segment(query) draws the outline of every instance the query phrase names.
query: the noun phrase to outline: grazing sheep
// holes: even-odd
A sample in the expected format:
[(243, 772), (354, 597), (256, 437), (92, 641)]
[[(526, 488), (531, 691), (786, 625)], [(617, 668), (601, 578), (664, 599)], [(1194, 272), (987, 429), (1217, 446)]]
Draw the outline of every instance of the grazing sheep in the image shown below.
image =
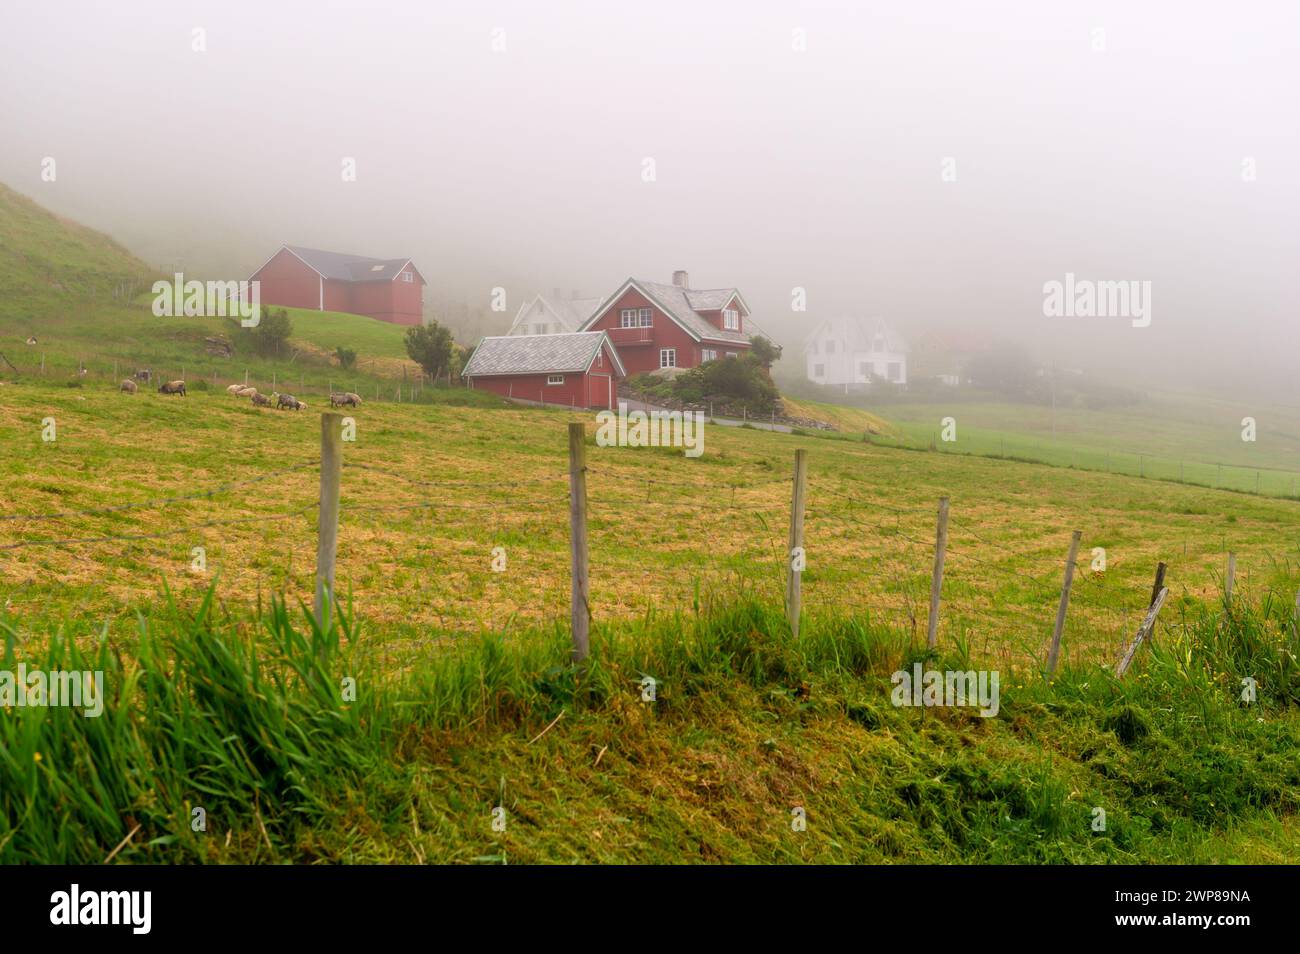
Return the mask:
[(227, 393), (233, 395), (238, 395), (247, 386), (239, 383), (235, 383), (227, 387)]
[(184, 380), (175, 380), (162, 384), (158, 389), (158, 393), (163, 394), (176, 394), (182, 396), (186, 396), (186, 388)]
[(260, 407), (269, 407), (273, 404), (271, 400), (268, 396), (255, 392), (251, 396), (251, 400), (254, 405)]
[(37, 344), (37, 338), (33, 335), (29, 336), (26, 342), (29, 346)]
[(137, 393), (137, 385), (132, 379), (126, 379), (121, 382), (120, 389), (123, 392), (131, 394)]
[(360, 396), (352, 392), (330, 393), (330, 403), (332, 407), (349, 406), (356, 408), (362, 404)]
[(258, 393), (257, 389), (252, 386), (240, 386), (240, 389), (234, 392), (236, 396), (249, 398)]
[(292, 394), (279, 394), (277, 397), (277, 405), (279, 409), (287, 409), (299, 410), (306, 406), (300, 402)]

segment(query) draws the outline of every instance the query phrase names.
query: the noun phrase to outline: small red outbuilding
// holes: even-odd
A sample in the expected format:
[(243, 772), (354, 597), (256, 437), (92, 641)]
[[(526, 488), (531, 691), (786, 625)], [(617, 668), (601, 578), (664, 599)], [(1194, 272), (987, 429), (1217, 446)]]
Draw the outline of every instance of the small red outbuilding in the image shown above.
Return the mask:
[(505, 397), (544, 404), (586, 408), (613, 408), (617, 406), (618, 384), (627, 374), (606, 333), (595, 331), (563, 334), (484, 337), (474, 351), (461, 374), (470, 387), (492, 391)]

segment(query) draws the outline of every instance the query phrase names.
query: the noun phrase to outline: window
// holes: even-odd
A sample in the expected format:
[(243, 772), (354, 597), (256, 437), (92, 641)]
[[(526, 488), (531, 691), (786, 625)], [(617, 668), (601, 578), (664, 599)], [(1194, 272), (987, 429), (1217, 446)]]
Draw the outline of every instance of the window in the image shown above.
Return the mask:
[(897, 362), (890, 362), (888, 365), (888, 377), (890, 381), (900, 382), (902, 377), (901, 370), (901, 363)]
[(740, 320), (738, 310), (734, 309), (727, 309), (723, 311), (724, 325), (724, 330), (734, 330), (738, 331), (740, 328)]
[(652, 310), (648, 308), (631, 308), (620, 310), (620, 328), (652, 327)]
[(546, 334), (548, 326), (544, 323), (534, 325), (533, 332), (535, 334)]
[(732, 351), (728, 351), (724, 353), (726, 358), (733, 358), (737, 357), (737, 352)]
[(813, 370), (814, 377), (824, 377), (825, 373), (825, 368), (824, 364), (815, 364)]
[(403, 273), (402, 274), (402, 280), (407, 283), (413, 283), (413, 273), (408, 271)]
[(677, 367), (676, 353), (675, 349), (660, 349), (660, 355), (659, 368), (673, 368)]
[(705, 362), (717, 360), (718, 354), (716, 349), (703, 349), (702, 352), (701, 361)]
[(552, 374), (547, 376), (547, 385), (563, 385), (566, 377), (562, 374)]
[(870, 366), (869, 362), (859, 362), (858, 375), (865, 378), (870, 376)]
[(835, 342), (832, 340), (827, 340), (826, 345), (826, 351), (827, 355), (835, 353)]

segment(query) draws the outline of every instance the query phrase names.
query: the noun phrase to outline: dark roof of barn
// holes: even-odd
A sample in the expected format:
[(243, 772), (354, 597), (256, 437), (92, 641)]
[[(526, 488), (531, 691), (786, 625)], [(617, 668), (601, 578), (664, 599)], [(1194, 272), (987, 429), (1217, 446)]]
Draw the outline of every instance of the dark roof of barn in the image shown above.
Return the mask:
[(391, 259), (381, 259), (295, 246), (285, 246), (325, 278), (350, 282), (391, 281), (410, 260), (409, 258)]
[[(586, 372), (606, 336), (603, 331), (558, 334), (502, 336), (484, 337), (462, 371), (463, 376)], [(620, 371), (621, 364), (611, 348)]]

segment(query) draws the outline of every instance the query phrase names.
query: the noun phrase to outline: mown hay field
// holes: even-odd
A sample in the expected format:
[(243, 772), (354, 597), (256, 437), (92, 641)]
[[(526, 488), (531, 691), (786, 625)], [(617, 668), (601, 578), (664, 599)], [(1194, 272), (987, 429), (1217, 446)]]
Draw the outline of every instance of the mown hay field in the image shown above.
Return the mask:
[[(963, 641), (974, 658), (1022, 668), (1041, 658), (1049, 638), (1071, 529), (1085, 534), (1064, 643), (1073, 663), (1111, 660), (1139, 623), (1157, 560), (1169, 562), (1170, 614), (1179, 613), (1179, 599), (1215, 599), (1228, 549), (1237, 552), (1238, 590), (1296, 584), (1297, 502), (1065, 468), (880, 447), (854, 440), (709, 426), (702, 457), (688, 460), (680, 450), (588, 446), (593, 608), (598, 621), (732, 602), (741, 593), (779, 602), (782, 593), (793, 451), (807, 448), (810, 464), (803, 607), (808, 615), (864, 613), (924, 637), (938, 497), (951, 497), (952, 517), (940, 633), (947, 645)], [(8, 383), (0, 388), (0, 601), (23, 629), (126, 635), (165, 586), (183, 600), (201, 594), (215, 577), (220, 600), (244, 607), (280, 590), (309, 602), (315, 562), (320, 398), (305, 412), (260, 410), (219, 392), (168, 398), (147, 390), (130, 397), (100, 386), (75, 388)], [(401, 663), (457, 636), (565, 618), (569, 610), (566, 422), (583, 419), (594, 436), (595, 415), (524, 409), (367, 402), (354, 412), (356, 439), (345, 445), (337, 591), (354, 605), (371, 651)], [(1093, 570), (1094, 548), (1105, 548), (1106, 570)], [(496, 547), (505, 550), (505, 572), (491, 568)], [(194, 570), (200, 547), (206, 570)]]

